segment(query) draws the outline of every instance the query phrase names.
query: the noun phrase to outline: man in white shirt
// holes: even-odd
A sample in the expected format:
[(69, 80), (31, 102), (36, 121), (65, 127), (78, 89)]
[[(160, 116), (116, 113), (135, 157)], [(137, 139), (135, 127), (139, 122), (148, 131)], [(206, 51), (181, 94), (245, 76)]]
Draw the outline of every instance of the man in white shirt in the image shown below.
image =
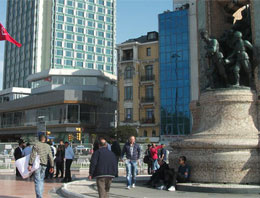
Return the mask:
[(67, 142), (65, 142), (65, 177), (63, 181), (64, 182), (70, 182), (72, 181), (70, 168), (74, 157), (74, 153), (72, 147), (68, 145), (70, 144)]
[(26, 146), (23, 151), (24, 156), (30, 155), (32, 151), (32, 149), (29, 142), (26, 144)]

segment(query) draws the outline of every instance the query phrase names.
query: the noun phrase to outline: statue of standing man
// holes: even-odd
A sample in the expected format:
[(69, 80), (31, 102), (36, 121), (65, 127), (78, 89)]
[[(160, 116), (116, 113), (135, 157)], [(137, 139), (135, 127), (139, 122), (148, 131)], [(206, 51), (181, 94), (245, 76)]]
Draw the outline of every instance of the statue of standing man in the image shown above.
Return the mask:
[[(211, 88), (215, 88), (218, 82), (219, 83), (224, 81), (225, 84), (223, 85), (224, 87), (228, 86), (228, 79), (225, 68), (225, 62), (224, 57), (222, 53), (219, 48), (219, 43), (217, 39), (210, 38), (207, 31), (202, 31), (201, 34), (201, 38), (205, 41), (206, 45), (205, 48), (207, 51), (206, 57), (210, 60), (210, 67), (211, 73), (209, 77), (210, 85)], [(218, 79), (218, 74), (221, 79)]]

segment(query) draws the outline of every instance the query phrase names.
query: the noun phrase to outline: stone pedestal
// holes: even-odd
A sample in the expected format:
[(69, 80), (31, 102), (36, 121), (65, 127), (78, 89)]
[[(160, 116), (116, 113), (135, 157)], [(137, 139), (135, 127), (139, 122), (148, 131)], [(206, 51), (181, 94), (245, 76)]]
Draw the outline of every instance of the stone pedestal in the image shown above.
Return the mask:
[(260, 183), (259, 137), (257, 127), (257, 113), (256, 94), (252, 91), (248, 89), (219, 89), (221, 90), (209, 91), (201, 94), (199, 101), (192, 103), (191, 110), (197, 122), (191, 135), (175, 141), (171, 145), (173, 149), (169, 157), (171, 166), (177, 168), (178, 164), (178, 157), (182, 155), (187, 157), (188, 163), (191, 167), (191, 182), (198, 182), (221, 183)]

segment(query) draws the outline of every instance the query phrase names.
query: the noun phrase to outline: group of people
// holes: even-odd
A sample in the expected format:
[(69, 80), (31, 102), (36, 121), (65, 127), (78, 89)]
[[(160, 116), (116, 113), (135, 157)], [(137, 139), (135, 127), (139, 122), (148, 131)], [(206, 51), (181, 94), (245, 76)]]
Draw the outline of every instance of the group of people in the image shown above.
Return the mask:
[[(64, 145), (64, 143), (61, 139), (58, 148), (51, 142), (46, 142), (46, 136), (43, 134), (39, 136), (39, 142), (37, 142), (31, 147), (28, 142), (25, 147), (25, 142), (22, 140), (19, 141), (19, 146), (15, 150), (14, 154), (15, 160), (17, 160), (25, 156), (30, 155), (29, 163), (28, 166), (28, 170), (31, 171), (32, 167), (37, 155), (39, 156), (40, 160), (40, 168), (34, 172), (34, 176), (36, 196), (38, 198), (42, 198), (44, 183), (44, 179), (53, 178), (54, 174), (54, 167), (56, 164), (56, 175), (55, 173), (56, 178), (61, 174), (60, 178), (63, 178), (62, 182), (68, 182), (72, 181), (71, 173), (70, 169), (74, 157), (74, 153), (72, 148), (67, 141)], [(16, 176), (21, 177), (19, 172), (16, 168)], [(63, 179), (64, 173), (64, 163), (65, 165), (65, 176)]]
[(165, 144), (160, 144), (162, 145), (157, 146), (153, 143), (154, 144), (148, 144), (145, 152), (145, 156), (143, 161), (148, 165), (148, 171), (147, 169), (148, 174), (152, 174), (153, 173), (158, 169), (159, 169), (160, 165), (159, 166), (158, 160), (161, 159), (166, 162), (167, 160), (167, 150), (165, 148)]
[[(107, 142), (105, 138), (100, 138), (96, 141), (96, 145), (90, 162), (89, 177), (88, 177), (91, 181), (95, 176), (98, 189), (99, 197), (105, 198), (109, 196), (108, 195), (112, 179), (118, 175), (118, 161), (125, 161), (126, 173), (126, 189), (130, 190), (131, 188), (135, 188), (136, 182), (137, 167), (137, 163), (141, 156), (141, 149), (139, 145), (135, 142), (135, 137), (132, 135), (123, 147), (122, 152), (115, 152), (114, 148), (120, 149), (119, 143), (113, 140), (111, 145)], [(182, 155), (179, 159), (179, 163), (180, 165), (177, 173), (175, 173), (174, 169), (170, 168), (166, 161), (167, 161), (167, 152), (164, 144), (157, 146), (154, 144), (148, 146), (148, 150), (147, 148), (146, 153), (151, 159), (151, 171), (152, 175), (150, 179), (147, 184), (151, 186), (160, 189), (165, 189), (169, 191), (175, 191), (176, 182), (185, 182), (189, 181), (190, 173), (190, 169), (186, 162), (186, 157)], [(159, 155), (158, 152), (159, 148), (160, 150)], [(123, 160), (125, 155), (126, 159)]]

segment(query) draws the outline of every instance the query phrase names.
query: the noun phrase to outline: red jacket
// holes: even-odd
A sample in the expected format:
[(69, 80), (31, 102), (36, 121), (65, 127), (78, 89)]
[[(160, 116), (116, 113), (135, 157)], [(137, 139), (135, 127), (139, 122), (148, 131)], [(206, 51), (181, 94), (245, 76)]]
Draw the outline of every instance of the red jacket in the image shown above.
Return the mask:
[(158, 149), (161, 149), (162, 147), (162, 145), (158, 146), (154, 148), (153, 147), (151, 148), (150, 149), (151, 156), (153, 160), (159, 159), (158, 158)]

